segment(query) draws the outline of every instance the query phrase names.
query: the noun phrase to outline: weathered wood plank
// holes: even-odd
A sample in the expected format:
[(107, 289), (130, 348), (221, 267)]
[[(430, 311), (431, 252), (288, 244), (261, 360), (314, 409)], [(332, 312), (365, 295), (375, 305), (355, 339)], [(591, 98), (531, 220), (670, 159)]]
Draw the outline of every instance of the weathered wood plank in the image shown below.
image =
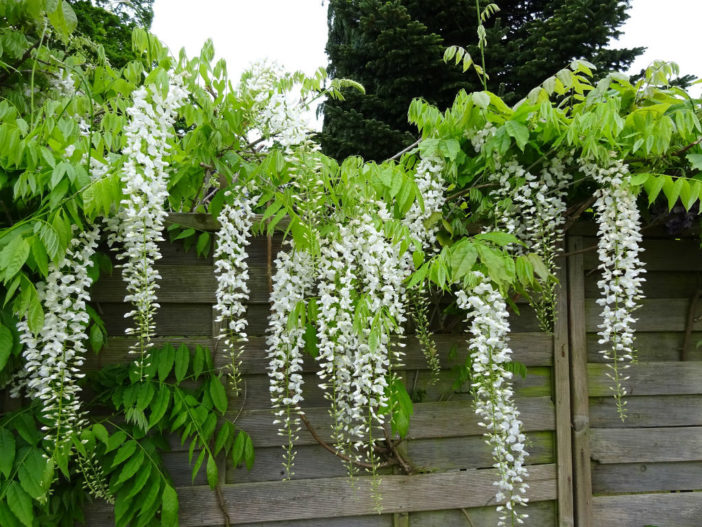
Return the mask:
[[(702, 271), (702, 252), (699, 247), (699, 240), (651, 239), (645, 239), (642, 245), (645, 251), (640, 255), (647, 271), (681, 271), (686, 272)], [(583, 252), (584, 264), (584, 270), (594, 269), (599, 264), (596, 251)], [(596, 239), (588, 239), (584, 241), (586, 247), (592, 244), (596, 244)]]
[(599, 428), (659, 427), (702, 426), (702, 395), (669, 395), (667, 396), (639, 396), (627, 398), (627, 418), (623, 423), (617, 415), (616, 403), (612, 397), (598, 397), (590, 399), (590, 406), (591, 426)]
[(569, 329), (568, 312), (568, 300), (566, 259), (560, 257), (557, 277), (560, 284), (557, 299), (557, 304), (554, 310), (555, 316), (553, 336), (554, 358), (554, 368), (553, 366), (556, 424), (556, 449), (558, 473), (558, 526), (563, 527), (572, 527), (574, 523), (573, 476), (572, 459), (570, 371)]
[(693, 493), (653, 494), (643, 494), (612, 496), (598, 496), (593, 499), (593, 514), (595, 525), (602, 526), (633, 527), (651, 526), (670, 527), (700, 527), (700, 511), (702, 511), (702, 491)]
[[(234, 524), (256, 521), (268, 521), (327, 517), (355, 516), (374, 513), (376, 505), (371, 489), (371, 478), (358, 478), (353, 482), (345, 478), (334, 478), (281, 482), (268, 482), (226, 486), (222, 490)], [(497, 471), (489, 469), (410, 476), (382, 476), (379, 487), (383, 510), (386, 513), (485, 506), (494, 501), (495, 489), (493, 483)], [(202, 525), (203, 521), (218, 521), (218, 512), (214, 503), (214, 495), (207, 489), (194, 488), (181, 497), (181, 526)], [(555, 495), (555, 465), (539, 465), (531, 468), (529, 480), (529, 499), (535, 502), (553, 499)], [(199, 511), (196, 524), (191, 520), (190, 509)]]
[(574, 254), (568, 258), (568, 303), (571, 381), (572, 430), (573, 444), (573, 479), (575, 519), (577, 527), (590, 527), (592, 523), (592, 489), (590, 466), (590, 437), (588, 380), (585, 374), (587, 365), (584, 286), (583, 254), (578, 252), (583, 248), (583, 240), (579, 237), (570, 237), (568, 241), (568, 251)]
[[(642, 362), (671, 361), (679, 361), (684, 338), (683, 332), (668, 332), (664, 333), (658, 332), (639, 332), (636, 336), (636, 345), (638, 360)], [(587, 338), (588, 354), (588, 362), (598, 363), (605, 361), (599, 351), (603, 348), (597, 343), (598, 337), (595, 333), (590, 333)], [(688, 361), (702, 361), (702, 348), (694, 349), (688, 351)], [(702, 341), (702, 332), (694, 332), (692, 336), (692, 342)]]
[(702, 427), (679, 427), (675, 428), (644, 428), (622, 429), (591, 429), (592, 459), (601, 463), (619, 463), (697, 461), (702, 461)]
[[(369, 515), (375, 512), (376, 503), (371, 491), (371, 478), (359, 477), (352, 481), (347, 478), (331, 478), (278, 482), (265, 482), (222, 486), (222, 492), (232, 524), (238, 525), (255, 522), (316, 519), (330, 517), (347, 517)], [(494, 502), (496, 469), (488, 469), (408, 476), (381, 476), (379, 487), (384, 513), (423, 511), (487, 506)], [(185, 527), (197, 527), (220, 524), (222, 520), (214, 492), (206, 487), (187, 487), (178, 489), (180, 501), (180, 526)], [(537, 465), (530, 468), (528, 496), (531, 502), (554, 500), (556, 493), (555, 465)]]
[[(683, 272), (653, 271), (645, 273), (645, 281), (643, 284), (643, 293), (645, 298), (689, 298), (699, 286), (702, 286), (702, 277), (699, 272)], [(602, 277), (598, 271), (585, 277), (585, 294), (587, 298), (598, 298), (600, 295), (597, 285), (597, 281)]]
[[(684, 331), (689, 304), (689, 299), (673, 298), (658, 298), (656, 299), (645, 299), (641, 301), (641, 308), (636, 311), (634, 317), (638, 320), (635, 326), (636, 332), (643, 332), (654, 331), (658, 332), (679, 331)], [(597, 326), (601, 323), (600, 308), (596, 303), (595, 299), (585, 299), (587, 332), (597, 333)], [(694, 331), (702, 331), (702, 320), (697, 320), (693, 327)]]
[[(702, 374), (702, 362), (639, 362), (630, 366), (624, 373), (630, 378), (622, 383), (627, 390), (628, 396), (647, 395), (679, 395), (698, 394), (702, 393), (702, 385), (700, 381)], [(610, 380), (606, 375), (609, 368), (607, 364), (588, 364), (587, 369), (589, 387), (591, 396), (602, 396), (611, 395)]]
[(702, 489), (702, 461), (696, 462), (652, 463), (618, 464), (593, 464), (593, 492), (600, 494), (629, 493), (636, 492), (661, 492), (665, 491)]
[[(487, 445), (483, 437), (477, 436), (470, 437), (446, 438), (438, 438), (427, 440), (416, 440), (407, 442), (407, 452), (408, 460), (416, 467), (434, 471), (460, 470), (478, 468), (487, 468), (494, 465), (491, 446)], [(527, 448), (529, 455), (525, 462), (531, 465), (555, 463), (555, 448), (553, 432), (548, 431), (527, 433)]]
[[(386, 514), (375, 514), (371, 516), (358, 516), (338, 518), (307, 519), (305, 520), (293, 520), (278, 522), (263, 522), (239, 524), (242, 527), (393, 527), (393, 516)], [(211, 527), (220, 527), (225, 524), (219, 524)]]
[[(208, 303), (213, 305), (216, 301), (215, 294), (217, 286), (213, 265), (156, 265), (156, 270), (162, 275), (159, 283), (158, 300), (160, 304), (177, 303)], [(105, 302), (120, 303), (124, 301), (125, 289), (120, 270), (116, 268), (111, 276), (102, 276), (91, 292), (91, 301), (96, 302)], [(266, 303), (269, 299), (266, 269), (262, 267), (250, 267), (248, 285), (250, 292), (249, 303)]]
[[(676, 238), (690, 238), (697, 239), (699, 236), (699, 227), (696, 225), (679, 233), (675, 234), (674, 238), (666, 228), (665, 225), (645, 226), (645, 235), (647, 240), (659, 238), (670, 241)], [(568, 235), (573, 236), (596, 237), (598, 230), (597, 224), (593, 221), (579, 221), (568, 229)]]
[[(408, 439), (423, 439), (441, 437), (458, 437), (483, 434), (483, 430), (479, 425), (471, 405), (463, 402), (446, 401), (433, 403), (415, 403), (415, 412), (412, 416)], [(555, 421), (553, 403), (549, 397), (517, 398), (517, 405), (526, 431), (536, 431), (555, 430)], [(273, 424), (272, 413), (268, 410), (244, 410), (239, 418), (237, 425), (249, 433), (257, 447), (268, 447), (280, 445), (280, 441), (277, 435), (277, 425)], [(331, 423), (327, 408), (305, 408), (306, 415), (323, 439), (330, 440), (329, 431)], [(304, 429), (300, 435), (299, 445), (312, 444), (317, 443)]]
[[(204, 304), (164, 304), (158, 311), (155, 317), (156, 335), (161, 336), (169, 335), (188, 336), (195, 335), (199, 336), (210, 335), (212, 320), (212, 311), (211, 306)], [(104, 303), (98, 305), (98, 311), (102, 317), (109, 335), (119, 336), (124, 335), (125, 329), (131, 326), (131, 320), (125, 318), (124, 314), (130, 310), (131, 306), (120, 303)]]
[[(523, 363), (529, 368), (530, 372), (538, 375), (539, 367), (552, 365), (552, 340), (546, 335), (539, 333), (516, 333), (511, 335), (511, 343), (514, 353), (514, 359)], [(105, 348), (98, 354), (92, 354), (88, 357), (87, 369), (93, 369), (107, 365), (123, 363), (129, 360), (128, 351), (133, 339), (116, 335), (108, 338)], [(244, 346), (242, 357), (242, 373), (247, 374), (264, 374), (267, 370), (268, 361), (266, 357), (265, 338), (252, 336)], [(443, 369), (448, 369), (464, 361), (464, 354), (458, 353), (455, 358), (449, 358), (452, 346), (465, 346), (464, 334), (441, 334), (436, 336), (437, 346)], [(427, 366), (417, 339), (413, 337), (409, 337), (404, 340), (406, 344), (404, 364), (397, 369), (404, 370), (425, 369)], [(216, 339), (204, 337), (179, 337), (160, 337), (153, 340), (156, 348), (170, 342), (177, 346), (183, 343), (192, 347), (200, 345), (214, 351), (219, 343)], [(303, 366), (303, 372), (317, 372), (318, 363), (310, 357), (306, 357)], [(218, 353), (215, 358), (215, 364), (219, 367), (226, 365), (227, 357)]]
[[(410, 527), (472, 527), (493, 527), (497, 525), (498, 515), (494, 507), (484, 507), (459, 510), (416, 512), (410, 513)], [(555, 525), (556, 519), (556, 502), (544, 501), (529, 504), (525, 511), (528, 515), (523, 525), (527, 527), (543, 527)]]
[[(493, 461), (490, 448), (480, 436), (430, 439), (407, 441), (406, 455), (408, 460), (420, 470), (433, 471), (459, 470), (492, 467)], [(293, 479), (303, 479), (333, 477), (341, 477), (346, 475), (346, 468), (341, 460), (320, 446), (309, 445), (297, 447)], [(279, 445), (274, 447), (257, 448), (255, 465), (250, 472), (244, 467), (233, 468), (228, 466), (227, 483), (242, 483), (281, 480), (284, 474), (282, 463), (283, 452)], [(553, 432), (532, 432), (527, 434), (529, 455), (527, 461), (530, 465), (555, 463)], [(186, 485), (190, 481), (187, 475)]]

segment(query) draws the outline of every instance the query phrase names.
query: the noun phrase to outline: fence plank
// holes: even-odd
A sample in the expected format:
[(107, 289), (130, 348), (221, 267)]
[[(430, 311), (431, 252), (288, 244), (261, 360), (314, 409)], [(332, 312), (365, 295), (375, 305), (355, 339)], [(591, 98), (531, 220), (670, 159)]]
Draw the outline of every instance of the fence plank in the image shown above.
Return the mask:
[(591, 429), (592, 459), (602, 463), (672, 462), (677, 461), (695, 461), (702, 460), (702, 427), (678, 427), (676, 428), (644, 428), (622, 429)]
[(573, 436), (573, 478), (575, 518), (577, 527), (590, 527), (592, 523), (592, 488), (590, 468), (590, 437), (588, 380), (585, 374), (587, 365), (584, 288), (583, 254), (578, 252), (583, 248), (583, 240), (579, 237), (569, 237), (567, 251), (577, 253), (568, 258), (568, 292), (569, 338), (571, 354), (571, 395)]
[(555, 316), (553, 337), (554, 357), (554, 362), (556, 429), (556, 448), (558, 472), (558, 526), (563, 527), (572, 527), (574, 523), (573, 480), (571, 422), (570, 367), (567, 276), (565, 258), (559, 258), (560, 265), (556, 275), (561, 285), (558, 292), (557, 303), (554, 309)]
[[(478, 425), (478, 420), (471, 405), (464, 402), (445, 401), (447, 402), (421, 403), (415, 404), (415, 412), (411, 420), (408, 439), (422, 439), (440, 437), (458, 437), (483, 434), (484, 429)], [(269, 410), (250, 410), (242, 412), (236, 425), (250, 433), (256, 447), (276, 446), (280, 444), (277, 434), (278, 426), (273, 424), (272, 416)], [(550, 397), (517, 398), (517, 403), (526, 431), (534, 431), (555, 430), (554, 408)], [(323, 439), (329, 440), (330, 418), (326, 408), (305, 408), (305, 413)], [(298, 445), (315, 444), (314, 439), (303, 429)]]
[[(634, 316), (637, 320), (635, 328), (637, 332), (658, 331), (662, 332), (673, 331), (684, 331), (686, 319), (690, 301), (686, 298), (658, 298), (654, 299), (645, 299), (640, 302), (642, 307), (636, 311)], [(600, 314), (600, 309), (595, 299), (585, 299), (586, 308), (587, 332), (597, 333), (597, 326), (601, 323)], [(702, 320), (697, 320), (692, 328), (696, 331), (702, 331)]]
[(627, 418), (623, 423), (617, 414), (616, 403), (612, 397), (599, 397), (590, 399), (590, 415), (592, 427), (601, 428), (659, 427), (702, 426), (702, 395), (669, 395), (667, 396), (642, 396), (626, 398), (627, 404)]
[[(410, 514), (410, 527), (471, 527), (493, 527), (497, 525), (498, 515), (494, 507), (484, 507), (459, 510), (416, 512)], [(524, 527), (542, 527), (555, 525), (555, 502), (545, 501), (544, 502), (530, 503), (525, 511), (529, 514), (524, 523)]]
[(702, 489), (702, 461), (696, 462), (646, 463), (624, 464), (593, 464), (593, 492), (600, 494), (686, 490)]
[[(702, 277), (700, 272), (686, 272), (650, 271), (645, 274), (645, 281), (643, 284), (643, 293), (645, 298), (689, 298), (694, 291), (702, 285)], [(600, 295), (597, 285), (597, 281), (601, 278), (600, 272), (590, 274), (585, 277), (585, 294), (586, 298), (598, 298)]]
[[(623, 372), (630, 378), (622, 383), (626, 388), (628, 396), (647, 395), (675, 395), (702, 394), (702, 384), (700, 380), (702, 376), (702, 362), (641, 362), (632, 365)], [(611, 395), (610, 380), (606, 375), (609, 369), (608, 364), (588, 364), (587, 369), (589, 387), (591, 396), (602, 396)]]
[[(371, 478), (359, 477), (352, 481), (346, 478), (317, 479), (281, 482), (268, 482), (223, 486), (222, 491), (233, 524), (261, 521), (298, 520), (330, 517), (357, 516), (374, 513), (376, 503), (371, 491)], [(495, 488), (493, 482), (497, 476), (496, 469), (487, 469), (411, 476), (381, 476), (379, 488), (384, 513), (475, 507), (488, 505), (494, 501)], [(184, 527), (215, 524), (221, 520), (214, 493), (207, 488), (193, 487), (179, 490), (181, 516), (180, 525)], [(538, 465), (530, 468), (528, 499), (533, 502), (555, 499), (556, 493), (555, 465)]]
[[(669, 361), (679, 361), (684, 339), (684, 332), (639, 332), (636, 336), (636, 345), (638, 360), (642, 362)], [(594, 333), (590, 333), (587, 338), (588, 354), (588, 362), (599, 363), (605, 360), (599, 352), (602, 348), (597, 342), (599, 337)], [(702, 348), (688, 350), (688, 361), (702, 361)], [(702, 332), (694, 332), (691, 336), (692, 343), (702, 341)]]
[[(641, 257), (648, 271), (702, 271), (702, 252), (699, 247), (699, 240), (645, 239), (642, 244), (644, 251)], [(596, 251), (584, 252), (584, 269), (589, 270), (597, 267), (598, 263)], [(586, 247), (596, 243), (596, 239), (586, 239), (584, 242)]]
[(596, 525), (624, 527), (641, 527), (647, 525), (658, 525), (662, 527), (700, 527), (700, 512), (702, 508), (702, 491), (692, 493), (662, 494), (647, 494), (612, 496), (601, 496), (593, 498), (593, 514)]

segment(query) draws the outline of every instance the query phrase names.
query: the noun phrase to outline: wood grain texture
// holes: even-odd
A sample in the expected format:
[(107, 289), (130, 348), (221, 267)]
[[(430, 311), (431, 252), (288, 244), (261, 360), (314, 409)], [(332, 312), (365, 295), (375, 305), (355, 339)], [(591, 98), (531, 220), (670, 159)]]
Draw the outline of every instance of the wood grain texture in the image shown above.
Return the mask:
[(702, 427), (677, 427), (675, 428), (640, 428), (618, 429), (592, 429), (591, 436), (592, 459), (601, 463), (671, 462), (680, 461), (702, 461)]
[(623, 423), (617, 415), (616, 403), (612, 397), (596, 397), (590, 399), (590, 418), (592, 426), (598, 428), (662, 427), (702, 426), (702, 395), (669, 395), (665, 396), (639, 396), (627, 398), (627, 418)]
[[(689, 298), (692, 293), (702, 285), (702, 272), (688, 272), (650, 271), (644, 275), (645, 281), (643, 284), (643, 293), (645, 298)], [(598, 271), (585, 277), (585, 294), (586, 298), (598, 298), (600, 295), (597, 285), (597, 281), (602, 277)]]
[[(647, 271), (690, 272), (702, 271), (702, 251), (699, 247), (699, 240), (689, 239), (684, 240), (664, 239), (645, 239), (642, 245), (644, 249), (641, 257)], [(584, 267), (586, 271), (597, 267), (598, 263), (596, 251), (583, 252)], [(596, 238), (589, 238), (583, 240), (584, 248), (596, 244)]]
[(556, 423), (556, 452), (558, 472), (558, 526), (563, 527), (573, 527), (575, 520), (573, 490), (572, 441), (571, 430), (570, 355), (568, 311), (568, 300), (566, 258), (559, 258), (560, 265), (556, 275), (560, 285), (558, 292), (553, 334), (554, 364), (553, 368)]
[(592, 488), (590, 466), (590, 435), (588, 378), (586, 374), (587, 356), (583, 256), (579, 251), (583, 248), (583, 240), (579, 237), (571, 237), (568, 241), (568, 251), (575, 255), (568, 257), (568, 304), (571, 381), (572, 433), (573, 443), (573, 477), (575, 524), (579, 527), (592, 527)]
[[(671, 331), (680, 332), (684, 331), (689, 304), (689, 298), (656, 298), (640, 300), (641, 308), (636, 311), (634, 316), (637, 320), (635, 327), (637, 332), (667, 332)], [(596, 303), (596, 299), (585, 299), (586, 311), (586, 324), (588, 332), (597, 333), (597, 326), (601, 323), (600, 308)], [(702, 320), (697, 320), (692, 328), (696, 331), (702, 331)]]
[[(626, 389), (629, 397), (641, 395), (679, 395), (702, 394), (702, 362), (640, 362), (632, 365), (623, 372), (630, 378), (622, 383)], [(587, 368), (588, 382), (591, 396), (604, 396), (611, 395), (610, 380), (607, 376), (609, 368), (607, 364), (588, 364)]]
[[(376, 513), (376, 503), (371, 490), (371, 477), (358, 477), (352, 481), (347, 478), (332, 478), (279, 482), (265, 482), (222, 486), (222, 494), (233, 526), (249, 523), (362, 516)], [(382, 476), (379, 484), (383, 513), (407, 512), (490, 506), (494, 502), (496, 469), (489, 469), (409, 476)], [(179, 488), (180, 527), (198, 527), (221, 524), (222, 520), (214, 492), (203, 486)], [(556, 496), (556, 465), (537, 465), (530, 468), (528, 496), (531, 502), (554, 500)], [(95, 526), (108, 525), (110, 509), (103, 505), (92, 512), (90, 517), (100, 518), (102, 523), (88, 523)]]
[[(467, 517), (474, 527), (493, 527), (497, 524), (498, 514), (493, 506), (460, 510), (456, 510), (421, 512), (414, 512), (410, 514), (410, 527), (470, 527)], [(527, 527), (542, 527), (554, 525), (556, 521), (556, 510), (555, 502), (545, 501), (544, 502), (530, 503), (525, 511), (528, 515), (523, 525)]]
[[(415, 403), (415, 412), (411, 420), (408, 439), (423, 439), (441, 437), (458, 437), (483, 434), (483, 428), (478, 426), (478, 420), (471, 405), (462, 402), (449, 401), (433, 403)], [(277, 435), (277, 425), (274, 425), (270, 410), (244, 410), (236, 425), (249, 432), (256, 447), (278, 446), (280, 441)], [(553, 404), (549, 397), (529, 397), (516, 400), (526, 431), (535, 431), (554, 430), (555, 424)], [(305, 413), (323, 439), (329, 440), (330, 418), (326, 408), (305, 408)], [(315, 443), (311, 436), (304, 429), (297, 444), (303, 445)]]
[[(671, 362), (678, 361), (680, 357), (685, 333), (679, 332), (639, 332), (636, 336), (636, 347), (638, 360), (642, 362)], [(597, 343), (598, 337), (595, 333), (589, 333), (587, 337), (588, 357), (588, 362), (599, 363), (605, 360), (599, 351), (603, 348)], [(692, 361), (702, 361), (702, 348), (689, 350), (688, 358)], [(691, 341), (696, 342), (702, 341), (702, 332), (693, 332)]]
[(608, 494), (642, 492), (686, 491), (702, 489), (702, 461), (693, 462), (647, 463), (621, 464), (593, 464), (593, 492), (597, 494)]
[(661, 527), (700, 527), (700, 511), (702, 511), (702, 491), (693, 493), (657, 494), (643, 494), (612, 496), (598, 496), (593, 499), (593, 517), (596, 526), (634, 527), (642, 527), (648, 525), (653, 525)]

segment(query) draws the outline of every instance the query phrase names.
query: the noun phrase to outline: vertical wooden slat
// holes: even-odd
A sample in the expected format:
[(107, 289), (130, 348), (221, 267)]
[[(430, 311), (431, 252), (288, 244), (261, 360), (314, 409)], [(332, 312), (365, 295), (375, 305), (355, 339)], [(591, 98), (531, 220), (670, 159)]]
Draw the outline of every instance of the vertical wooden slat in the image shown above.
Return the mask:
[(566, 258), (561, 258), (560, 267), (557, 274), (560, 285), (555, 312), (555, 319), (553, 336), (554, 342), (554, 368), (556, 423), (556, 447), (558, 474), (558, 523), (560, 527), (574, 527), (572, 447), (571, 426), (570, 362), (569, 357), (568, 324), (568, 300)]
[(568, 302), (571, 360), (571, 393), (573, 440), (573, 466), (575, 515), (577, 527), (592, 527), (592, 486), (590, 460), (589, 398), (587, 382), (587, 355), (583, 256), (579, 251), (584, 247), (582, 237), (570, 237), (568, 241), (568, 251), (573, 254), (568, 257)]

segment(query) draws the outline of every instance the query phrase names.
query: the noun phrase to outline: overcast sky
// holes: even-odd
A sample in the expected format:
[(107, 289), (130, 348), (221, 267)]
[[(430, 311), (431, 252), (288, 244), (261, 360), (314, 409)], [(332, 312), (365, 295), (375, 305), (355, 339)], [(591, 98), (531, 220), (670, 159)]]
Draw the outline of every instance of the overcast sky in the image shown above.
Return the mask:
[[(318, 0), (155, 0), (155, 16), (151, 30), (176, 53), (184, 46), (190, 56), (197, 54), (206, 38), (212, 38), (218, 57), (226, 58), (230, 78), (237, 80), (240, 74), (251, 62), (265, 58), (274, 59), (289, 70), (301, 70), (311, 74), (317, 67), (328, 65), (324, 49), (327, 35), (326, 16), (327, 5)], [(647, 46), (648, 51), (633, 64), (632, 71), (637, 72), (655, 59), (673, 60), (680, 65), (682, 74), (689, 73), (702, 76), (702, 61), (699, 43), (700, 20), (702, 20), (702, 0), (631, 0), (631, 17), (623, 28), (624, 34), (619, 43), (619, 47)], [(693, 92), (700, 93), (702, 86), (698, 85)]]

